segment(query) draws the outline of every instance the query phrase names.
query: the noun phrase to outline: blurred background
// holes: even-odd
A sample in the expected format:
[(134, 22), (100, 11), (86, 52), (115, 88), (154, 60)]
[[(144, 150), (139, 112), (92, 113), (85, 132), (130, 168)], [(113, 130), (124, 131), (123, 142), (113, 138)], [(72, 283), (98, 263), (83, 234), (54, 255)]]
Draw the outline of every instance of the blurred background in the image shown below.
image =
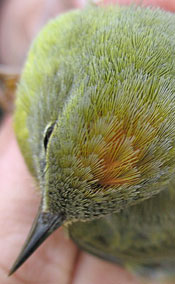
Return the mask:
[(85, 0), (24, 0), (0, 0), (0, 63), (15, 66), (21, 66), (25, 59), (28, 48), (32, 40), (36, 35), (42, 27), (49, 19), (54, 17), (61, 13), (71, 9), (78, 8), (84, 6), (87, 1)]
[(52, 18), (71, 9), (81, 8), (87, 4), (88, 0), (24, 0), (0, 0), (0, 121), (2, 121), (3, 114), (6, 112), (11, 112), (13, 109), (13, 101), (16, 82), (18, 80), (20, 72), (25, 61), (29, 47), (32, 41), (44, 25)]

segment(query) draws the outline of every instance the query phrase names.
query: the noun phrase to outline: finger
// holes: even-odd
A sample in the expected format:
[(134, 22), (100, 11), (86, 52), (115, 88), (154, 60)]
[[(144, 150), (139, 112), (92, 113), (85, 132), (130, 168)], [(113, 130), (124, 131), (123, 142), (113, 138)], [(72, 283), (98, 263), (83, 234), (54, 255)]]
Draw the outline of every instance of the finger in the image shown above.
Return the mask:
[(72, 284), (87, 284), (91, 283), (96, 284), (107, 284), (105, 283), (112, 284), (141, 284), (141, 282), (134, 277), (134, 276), (127, 272), (122, 268), (114, 264), (109, 263), (105, 261), (98, 259), (97, 258), (85, 253), (81, 253), (77, 263), (76, 269), (76, 273), (74, 275), (74, 279)]

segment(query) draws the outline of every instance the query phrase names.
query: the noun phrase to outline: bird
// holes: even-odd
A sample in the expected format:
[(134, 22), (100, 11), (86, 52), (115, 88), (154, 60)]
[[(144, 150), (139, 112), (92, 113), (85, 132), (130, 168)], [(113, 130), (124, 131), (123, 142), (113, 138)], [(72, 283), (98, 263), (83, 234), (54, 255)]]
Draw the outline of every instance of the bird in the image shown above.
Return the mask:
[(16, 107), (14, 115), (14, 127), (18, 143), (29, 170), (34, 178), (41, 194), (41, 204), (28, 237), (20, 253), (9, 274), (14, 273), (41, 244), (59, 227), (63, 226), (72, 240), (83, 250), (109, 261), (114, 262), (143, 277), (175, 277), (175, 207), (175, 51), (175, 14), (151, 7), (110, 5), (106, 6), (90, 6), (80, 10), (73, 10), (51, 20), (42, 30), (32, 44), (16, 91)]

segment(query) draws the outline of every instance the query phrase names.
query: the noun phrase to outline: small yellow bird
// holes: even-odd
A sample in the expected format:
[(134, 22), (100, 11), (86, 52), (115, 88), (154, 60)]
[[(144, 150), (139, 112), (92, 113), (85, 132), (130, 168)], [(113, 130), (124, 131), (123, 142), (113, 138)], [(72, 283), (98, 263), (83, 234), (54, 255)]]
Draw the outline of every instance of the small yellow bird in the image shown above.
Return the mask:
[(83, 249), (98, 256), (120, 264), (147, 277), (153, 275), (175, 276), (175, 30), (175, 15), (156, 9), (136, 7), (108, 6), (110, 7), (90, 7), (83, 10), (76, 10), (60, 16), (49, 23), (34, 42), (29, 53), (17, 91), (15, 118), (15, 130), (20, 147), (29, 169), (39, 185), (42, 195), (40, 208), (30, 234), (18, 258), (10, 272), (11, 275), (52, 232), (62, 225), (66, 227), (71, 238)]

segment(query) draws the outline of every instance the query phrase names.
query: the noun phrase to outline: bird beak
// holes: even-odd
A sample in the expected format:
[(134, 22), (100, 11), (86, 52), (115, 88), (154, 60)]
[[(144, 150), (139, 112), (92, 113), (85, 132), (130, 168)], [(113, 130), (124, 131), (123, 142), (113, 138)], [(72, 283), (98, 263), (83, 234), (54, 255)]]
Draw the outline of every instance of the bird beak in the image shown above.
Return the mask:
[(19, 255), (9, 272), (9, 276), (13, 274), (29, 257), (45, 240), (50, 235), (58, 228), (63, 224), (64, 219), (61, 215), (55, 214), (48, 212), (42, 212), (41, 208), (40, 206), (39, 212), (36, 217), (33, 224), (28, 236), (28, 237)]

